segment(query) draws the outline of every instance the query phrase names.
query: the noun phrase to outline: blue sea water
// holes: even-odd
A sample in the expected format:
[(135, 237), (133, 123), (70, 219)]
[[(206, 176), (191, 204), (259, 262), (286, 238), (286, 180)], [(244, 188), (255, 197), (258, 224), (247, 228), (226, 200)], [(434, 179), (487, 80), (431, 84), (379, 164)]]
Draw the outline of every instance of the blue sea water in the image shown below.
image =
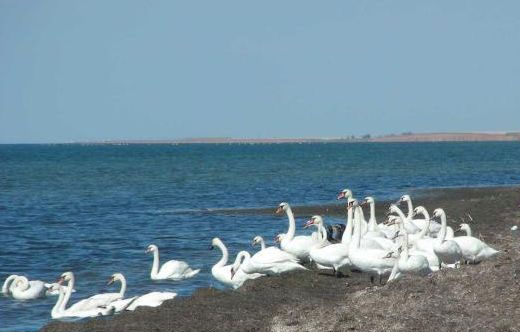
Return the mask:
[[(99, 292), (117, 289), (104, 286), (110, 275), (121, 271), (128, 280), (128, 295), (136, 295), (155, 290), (174, 291), (185, 297), (198, 288), (208, 286), (221, 287), (211, 276), (210, 268), (219, 258), (218, 251), (207, 251), (212, 237), (219, 236), (228, 246), (233, 257), (241, 249), (253, 250), (249, 244), (254, 235), (262, 235), (270, 242), (275, 234), (286, 231), (287, 218), (264, 213), (235, 213), (221, 209), (274, 208), (283, 200), (299, 206), (334, 202), (337, 191), (348, 186), (358, 196), (372, 195), (379, 199), (393, 198), (417, 188), (507, 185), (520, 184), (520, 143), (479, 143), (393, 143), (229, 145), (0, 145), (0, 280), (13, 273), (26, 275), (33, 279), (53, 281), (64, 271), (73, 271), (76, 276), (76, 290), (72, 302)], [(31, 301), (16, 301), (0, 295), (0, 331), (34, 331), (48, 322), (55, 297)], [(156, 282), (149, 279), (152, 257), (143, 252), (150, 242), (159, 245), (162, 260), (182, 259), (203, 270), (194, 278), (180, 282), (164, 281)], [(297, 215), (300, 222), (305, 220)]]

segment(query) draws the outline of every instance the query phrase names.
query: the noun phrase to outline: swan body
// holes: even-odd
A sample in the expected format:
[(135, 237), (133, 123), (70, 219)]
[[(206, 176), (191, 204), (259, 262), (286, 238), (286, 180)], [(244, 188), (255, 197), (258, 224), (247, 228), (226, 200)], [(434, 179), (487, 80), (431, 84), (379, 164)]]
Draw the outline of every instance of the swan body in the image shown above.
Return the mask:
[(45, 282), (38, 280), (33, 280), (29, 281), (25, 276), (17, 276), (13, 282), (14, 286), (9, 288), (11, 295), (14, 299), (21, 300), (29, 300), (41, 298), (46, 296), (47, 287), (45, 287)]
[[(349, 258), (352, 264), (358, 269), (371, 275), (371, 279), (373, 282), (374, 276), (378, 276), (381, 283), (382, 276), (391, 273), (395, 263), (395, 258), (392, 258), (386, 250), (360, 248), (361, 232), (361, 224), (358, 212), (355, 218), (354, 235), (349, 247)], [(360, 208), (359, 206), (355, 206), (357, 213)]]
[[(218, 238), (213, 238), (211, 248), (217, 247), (221, 250), (222, 256), (220, 260), (213, 266), (211, 270), (213, 277), (222, 283), (235, 289), (239, 288), (246, 280), (258, 278), (263, 275), (259, 274), (247, 274), (240, 269), (236, 271), (232, 272), (233, 264), (226, 265), (229, 257), (228, 251), (226, 247), (222, 241)], [(236, 258), (235, 262), (240, 260), (244, 257), (239, 254)]]
[(59, 296), (57, 301), (51, 312), (51, 317), (55, 319), (57, 318), (72, 317), (85, 317), (106, 316), (114, 313), (115, 309), (107, 306), (105, 301), (98, 301), (106, 306), (99, 305), (94, 305), (95, 300), (90, 301), (86, 300), (82, 300), (68, 308), (66, 308), (71, 294), (74, 283), (74, 275), (70, 272), (66, 272), (61, 276), (59, 284), (65, 281), (68, 281), (67, 288), (66, 286), (65, 291), (63, 287), (58, 287)]
[(164, 301), (172, 299), (176, 297), (178, 293), (170, 292), (152, 292), (139, 296), (131, 300), (126, 310), (130, 311), (134, 311), (136, 308), (145, 306), (146, 307), (156, 307), (161, 305)]
[(178, 260), (172, 260), (165, 262), (159, 269), (159, 251), (157, 245), (152, 244), (147, 247), (146, 253), (152, 252), (154, 256), (152, 268), (150, 274), (150, 278), (153, 280), (164, 280), (168, 279), (173, 280), (181, 280), (193, 277), (200, 272), (200, 269), (193, 270), (186, 262)]
[(282, 202), (276, 211), (276, 213), (286, 212), (289, 222), (289, 227), (287, 232), (283, 238), (280, 243), (281, 249), (293, 255), (301, 261), (309, 261), (309, 252), (311, 248), (321, 243), (317, 237), (307, 236), (295, 236), (295, 221), (293, 213), (288, 203)]
[(404, 240), (401, 247), (398, 249), (399, 256), (396, 262), (397, 266), (399, 272), (403, 274), (412, 274), (417, 275), (424, 276), (428, 275), (432, 273), (428, 259), (424, 256), (419, 254), (410, 255), (408, 245), (408, 234), (404, 231)]
[(299, 261), (293, 257), (289, 256), (281, 250), (277, 251), (269, 251), (265, 249), (251, 256), (247, 251), (241, 251), (240, 253), (244, 258), (235, 261), (231, 270), (232, 279), (234, 279), (237, 271), (242, 271), (248, 275), (254, 274), (269, 275), (277, 275), (286, 272), (297, 270), (307, 270), (297, 262)]
[(446, 216), (444, 210), (439, 208), (434, 211), (433, 217), (440, 217), (442, 227), (438, 237), (434, 240), (436, 240), (433, 245), (433, 250), (439, 259), (440, 262), (446, 264), (455, 264), (459, 263), (462, 258), (462, 253), (461, 249), (458, 244), (454, 240), (445, 240), (446, 232)]
[(464, 260), (468, 261), (472, 263), (477, 263), (487, 259), (490, 259), (498, 255), (499, 251), (495, 250), (479, 239), (471, 236), (471, 227), (467, 224), (463, 223), (459, 229), (464, 230), (470, 235), (462, 236), (458, 236), (451, 239), (458, 244), (461, 249)]
[(66, 310), (70, 312), (80, 312), (85, 311), (94, 310), (101, 307), (107, 307), (110, 303), (114, 301), (122, 298), (126, 289), (126, 281), (124, 284), (122, 283), (121, 291), (118, 293), (110, 293), (98, 294), (85, 299), (79, 301), (73, 304), (67, 309), (65, 309), (71, 294), (75, 283), (75, 278), (73, 272), (64, 272), (60, 280), (60, 283), (67, 281), (67, 288), (65, 293), (65, 297), (61, 306), (61, 310), (65, 311)]

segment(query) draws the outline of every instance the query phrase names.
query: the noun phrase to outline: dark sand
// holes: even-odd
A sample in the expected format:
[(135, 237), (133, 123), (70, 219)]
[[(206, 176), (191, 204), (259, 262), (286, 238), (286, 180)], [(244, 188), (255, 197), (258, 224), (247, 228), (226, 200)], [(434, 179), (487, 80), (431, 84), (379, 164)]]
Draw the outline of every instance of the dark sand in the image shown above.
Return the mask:
[[(141, 308), (132, 313), (126, 313), (107, 318), (98, 318), (76, 323), (52, 322), (41, 330), (46, 332), (101, 331), (272, 331), (349, 331), (354, 330), (377, 331), (520, 331), (520, 247), (518, 243), (520, 231), (511, 232), (511, 226), (520, 224), (520, 188), (479, 188), (475, 189), (456, 189), (432, 190), (420, 199), (416, 198), (415, 204), (425, 205), (430, 212), (436, 207), (443, 207), (448, 215), (448, 223), (455, 229), (461, 218), (469, 211), (475, 220), (471, 225), (475, 236), (480, 236), (489, 244), (502, 252), (497, 259), (479, 264), (444, 270), (429, 278), (406, 277), (383, 286), (372, 286), (366, 274), (354, 273), (351, 277), (339, 278), (315, 271), (262, 278), (247, 282), (238, 291), (219, 291), (212, 289), (201, 289), (190, 297), (171, 300), (156, 308)], [(326, 207), (300, 208), (294, 209), (296, 216), (321, 213), (325, 215), (342, 214), (344, 208)], [(379, 204), (377, 215), (383, 216), (387, 204)], [(281, 222), (281, 231), (286, 226)]]

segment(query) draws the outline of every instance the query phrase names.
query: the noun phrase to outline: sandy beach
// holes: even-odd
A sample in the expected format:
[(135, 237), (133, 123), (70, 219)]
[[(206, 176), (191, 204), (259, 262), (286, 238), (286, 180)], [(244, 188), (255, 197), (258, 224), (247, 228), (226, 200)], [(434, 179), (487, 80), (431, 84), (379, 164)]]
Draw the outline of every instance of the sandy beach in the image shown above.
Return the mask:
[[(350, 277), (336, 278), (327, 273), (314, 270), (275, 277), (267, 277), (247, 282), (237, 291), (220, 291), (209, 288), (200, 289), (191, 296), (172, 300), (157, 308), (140, 308), (134, 312), (117, 315), (113, 317), (93, 319), (74, 323), (54, 321), (40, 330), (45, 332), (102, 331), (155, 331), (159, 332), (172, 331), (350, 331), (354, 330), (377, 331), (520, 331), (520, 258), (519, 231), (511, 231), (512, 225), (520, 225), (520, 188), (495, 188), (439, 189), (423, 192), (415, 201), (415, 205), (423, 205), (430, 211), (440, 206), (447, 212), (449, 225), (456, 228), (468, 211), (474, 220), (471, 224), (474, 236), (479, 237), (502, 253), (495, 260), (475, 265), (465, 265), (458, 269), (446, 269), (436, 273), (431, 278), (405, 277), (397, 281), (380, 286), (371, 285), (368, 275), (354, 272)], [(293, 207), (296, 217), (312, 214), (344, 215), (344, 207), (340, 205), (331, 206)], [(377, 202), (378, 222), (383, 218), (388, 202)], [(285, 228), (284, 220), (280, 219), (280, 230)]]

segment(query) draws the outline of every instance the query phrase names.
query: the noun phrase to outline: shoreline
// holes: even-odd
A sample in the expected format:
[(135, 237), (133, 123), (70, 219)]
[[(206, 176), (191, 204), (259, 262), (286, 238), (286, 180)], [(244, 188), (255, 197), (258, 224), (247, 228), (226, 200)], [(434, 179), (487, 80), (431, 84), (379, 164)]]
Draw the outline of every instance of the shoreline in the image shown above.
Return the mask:
[(49, 142), (2, 143), (0, 145), (100, 145), (140, 145), (156, 144), (175, 145), (220, 144), (291, 144), (330, 143), (424, 143), (447, 142), (520, 142), (520, 132), (451, 132), (415, 133), (407, 133), (380, 135), (372, 136), (368, 134), (361, 136), (325, 137), (292, 137), (284, 138), (280, 137), (262, 138), (210, 137), (181, 138), (175, 139), (106, 139), (79, 141)]
[[(335, 278), (328, 273), (313, 270), (273, 277), (266, 277), (246, 282), (240, 289), (221, 291), (211, 288), (200, 288), (189, 297), (180, 297), (166, 302), (159, 308), (141, 308), (135, 311), (105, 318), (96, 318), (75, 323), (54, 321), (42, 328), (44, 332), (79, 331), (148, 331), (342, 331), (363, 329), (374, 331), (422, 330), (427, 331), (450, 330), (460, 331), (473, 330), (500, 330), (504, 331), (520, 329), (520, 309), (517, 304), (520, 300), (520, 233), (510, 231), (511, 226), (520, 224), (520, 187), (494, 187), (430, 189), (414, 200), (415, 205), (424, 205), (429, 211), (442, 206), (447, 213), (449, 225), (455, 227), (466, 212), (470, 212), (475, 221), (472, 226), (475, 237), (480, 236), (490, 245), (502, 251), (497, 259), (476, 265), (463, 266), (459, 269), (450, 269), (437, 272), (431, 278), (407, 277), (383, 286), (372, 286), (366, 274), (355, 273), (345, 278)], [(339, 205), (333, 210), (329, 205), (293, 207), (295, 215), (344, 213), (344, 207)], [(388, 202), (376, 202), (376, 212), (380, 222)]]

